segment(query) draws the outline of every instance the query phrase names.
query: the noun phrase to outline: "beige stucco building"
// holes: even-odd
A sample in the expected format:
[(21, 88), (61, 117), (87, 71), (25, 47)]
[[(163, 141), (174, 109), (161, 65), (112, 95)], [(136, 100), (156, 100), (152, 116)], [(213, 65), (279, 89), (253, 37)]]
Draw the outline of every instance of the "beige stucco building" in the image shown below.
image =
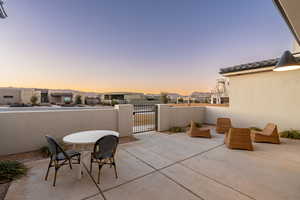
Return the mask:
[(38, 100), (37, 99), (37, 103), (40, 103), (41, 101), (41, 92), (34, 89), (28, 88), (20, 88), (2, 87), (4, 88), (0, 88), (0, 105), (4, 105), (15, 104), (19, 103), (30, 104), (32, 96), (36, 96)]
[[(278, 60), (279, 59), (272, 59), (263, 61), (230, 67), (221, 69), (219, 74), (229, 78), (230, 86), (229, 94), (230, 104), (228, 111), (228, 115), (232, 118), (234, 124), (247, 127), (252, 126), (264, 127), (266, 123), (271, 122), (278, 124), (281, 130), (290, 129), (300, 129), (300, 70), (278, 72), (272, 71)], [(299, 48), (294, 45), (295, 49)]]
[(25, 88), (20, 88), (6, 87), (2, 87), (4, 88), (0, 88), (0, 105), (21, 104), (31, 104), (31, 100), (32, 96), (36, 96), (38, 100), (37, 100), (36, 104), (63, 104), (67, 102), (72, 103), (76, 102), (75, 101), (77, 96), (81, 97), (82, 104), (84, 104), (86, 96), (87, 97), (91, 97), (91, 94), (89, 93), (82, 92), (78, 91), (66, 90), (51, 90), (47, 89)]
[(111, 93), (105, 93), (100, 96), (101, 102), (112, 104), (111, 103), (114, 101), (122, 104), (123, 103), (132, 103), (137, 102), (146, 101), (146, 98), (144, 94), (143, 93), (139, 93), (123, 92), (113, 92)]

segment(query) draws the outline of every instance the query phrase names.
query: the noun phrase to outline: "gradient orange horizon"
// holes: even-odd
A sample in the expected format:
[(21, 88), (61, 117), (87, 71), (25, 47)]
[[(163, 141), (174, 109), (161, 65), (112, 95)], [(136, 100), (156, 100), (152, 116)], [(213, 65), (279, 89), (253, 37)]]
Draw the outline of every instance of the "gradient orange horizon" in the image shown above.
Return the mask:
[(79, 86), (72, 86), (74, 87), (67, 86), (49, 85), (39, 85), (38, 87), (35, 85), (26, 84), (22, 85), (17, 85), (9, 84), (11, 85), (0, 84), (0, 87), (24, 88), (37, 88), (41, 89), (62, 90), (75, 90), (85, 92), (105, 93), (114, 92), (134, 92), (148, 94), (159, 94), (163, 92), (172, 93), (177, 93), (183, 95), (187, 95), (185, 96), (191, 95), (192, 92), (210, 92), (211, 90), (210, 88), (202, 90), (192, 89), (188, 90), (171, 88), (167, 89), (149, 89), (151, 90), (139, 89), (119, 88), (108, 88), (96, 89)]
[[(208, 92), (215, 86), (215, 80), (218, 76), (217, 71), (209, 70), (209, 68), (199, 67), (209, 65), (199, 61), (197, 58), (189, 60), (162, 62), (146, 61), (137, 59), (120, 58), (117, 60), (113, 58), (109, 59), (83, 59), (80, 54), (58, 50), (47, 49), (42, 51), (36, 51), (35, 45), (30, 45), (25, 41), (17, 43), (5, 41), (3, 44), (10, 47), (12, 51), (3, 51), (2, 56), (4, 59), (0, 60), (2, 77), (0, 83), (0, 87), (46, 88), (51, 89), (67, 89), (78, 90), (88, 92), (137, 92), (158, 94), (162, 92), (178, 93), (184, 95), (189, 95), (193, 92)], [(26, 46), (27, 51), (20, 53), (20, 46)], [(182, 67), (183, 66), (189, 66), (189, 71)], [(170, 70), (170, 67), (164, 66), (173, 66), (175, 70)], [(55, 53), (59, 55), (60, 59), (58, 61)]]

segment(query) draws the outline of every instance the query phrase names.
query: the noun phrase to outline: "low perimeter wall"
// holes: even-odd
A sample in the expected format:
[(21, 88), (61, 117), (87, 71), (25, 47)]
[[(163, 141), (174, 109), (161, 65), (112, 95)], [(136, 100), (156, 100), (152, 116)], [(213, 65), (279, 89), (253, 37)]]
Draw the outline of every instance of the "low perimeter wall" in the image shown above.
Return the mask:
[(206, 107), (205, 114), (205, 118), (204, 123), (208, 124), (212, 124), (215, 125), (218, 117), (219, 118), (226, 117), (231, 118), (230, 110), (229, 107), (207, 106)]
[[(223, 117), (227, 117), (231, 119), (232, 125), (235, 127), (245, 128), (254, 127), (263, 128), (265, 127), (267, 123), (274, 123), (278, 126), (278, 130), (281, 131), (292, 129), (300, 129), (299, 127), (298, 118), (288, 118), (287, 114), (283, 113), (282, 116), (278, 116), (279, 114), (270, 113), (266, 112), (265, 115), (259, 113), (243, 112), (243, 110), (235, 110), (231, 107), (223, 107), (207, 106), (206, 109), (205, 114), (205, 118), (204, 123), (211, 124), (216, 124), (217, 118)], [(295, 111), (294, 114), (296, 113)]]
[(133, 130), (132, 125), (132, 115), (133, 111), (132, 105), (119, 105), (112, 109), (79, 110), (57, 111), (48, 111), (8, 112), (0, 113), (0, 155), (11, 154), (36, 150), (45, 145), (46, 143), (44, 136), (48, 134), (60, 139), (66, 135), (79, 131), (100, 129), (101, 130), (114, 130), (119, 132), (121, 137), (131, 135)]
[(164, 104), (160, 104), (159, 106), (158, 104), (158, 131), (164, 131), (168, 130), (172, 127), (183, 127), (188, 125), (191, 121), (192, 120), (196, 122), (203, 123), (204, 123), (205, 111), (205, 107), (184, 106), (180, 107), (175, 107)]

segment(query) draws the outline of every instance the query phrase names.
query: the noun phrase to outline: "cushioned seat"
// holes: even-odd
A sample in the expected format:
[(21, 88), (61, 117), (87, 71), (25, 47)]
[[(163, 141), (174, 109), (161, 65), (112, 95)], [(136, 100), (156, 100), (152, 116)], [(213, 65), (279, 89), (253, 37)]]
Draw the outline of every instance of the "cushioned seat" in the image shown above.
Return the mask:
[[(71, 158), (77, 156), (81, 155), (80, 154), (80, 153), (74, 150), (66, 150), (65, 153)], [(58, 153), (56, 158), (58, 159), (56, 160), (65, 160), (66, 158), (63, 152), (59, 152), (61, 153)]]
[(96, 159), (102, 159), (111, 158), (113, 155), (113, 153), (111, 152), (102, 153), (98, 152), (92, 152), (92, 157)]

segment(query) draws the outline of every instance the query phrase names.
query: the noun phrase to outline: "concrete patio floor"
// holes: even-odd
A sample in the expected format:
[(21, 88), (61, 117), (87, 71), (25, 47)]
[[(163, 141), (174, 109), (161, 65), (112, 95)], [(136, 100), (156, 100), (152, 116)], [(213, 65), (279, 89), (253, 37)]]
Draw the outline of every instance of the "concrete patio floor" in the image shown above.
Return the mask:
[[(300, 141), (283, 139), (281, 145), (263, 144), (254, 143), (254, 152), (227, 149), (223, 144), (223, 135), (216, 134), (212, 128), (213, 139), (191, 138), (183, 133), (171, 135), (153, 132), (144, 133), (136, 136), (139, 140), (134, 142), (119, 145), (116, 159), (119, 178), (115, 180), (113, 168), (105, 167), (102, 172), (100, 184), (96, 185), (85, 169), (82, 180), (76, 179), (76, 170), (71, 170), (66, 166), (58, 172), (57, 187), (52, 187), (53, 173), (50, 173), (48, 182), (43, 180), (47, 166), (48, 160), (35, 161), (28, 164), (30, 168), (28, 175), (11, 184), (5, 200), (37, 200), (60, 199), (89, 200), (104, 199), (100, 194), (100, 189), (104, 194), (105, 198), (109, 200), (148, 200), (178, 199), (197, 200), (201, 199), (210, 200), (248, 200), (252, 199), (263, 200), (276, 200), (283, 199), (300, 200)], [(98, 167), (94, 165), (92, 176), (97, 178)]]

